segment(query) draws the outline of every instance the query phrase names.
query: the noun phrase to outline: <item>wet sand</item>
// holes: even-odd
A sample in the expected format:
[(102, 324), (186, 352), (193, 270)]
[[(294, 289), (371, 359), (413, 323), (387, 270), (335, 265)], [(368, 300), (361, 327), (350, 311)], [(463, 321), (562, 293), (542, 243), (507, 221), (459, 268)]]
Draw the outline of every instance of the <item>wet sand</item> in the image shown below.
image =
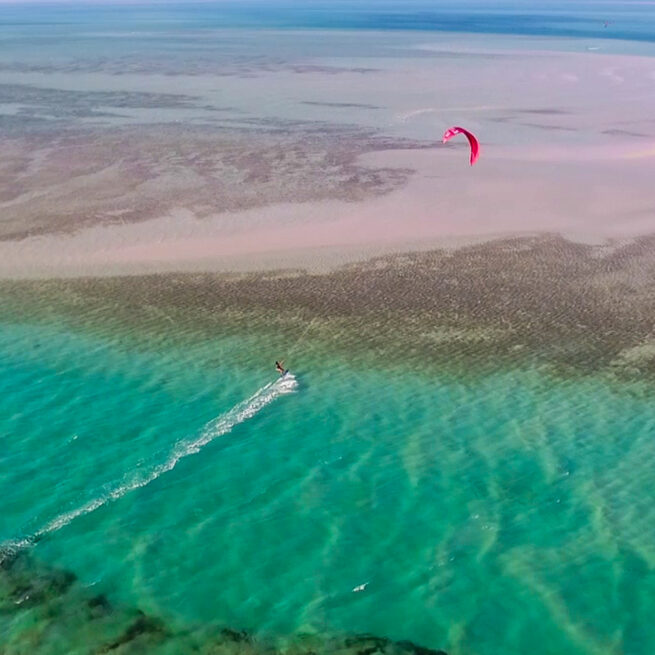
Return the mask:
[[(318, 272), (380, 254), (458, 245), (500, 236), (556, 232), (583, 243), (655, 233), (651, 188), (655, 157), (655, 126), (650, 111), (655, 82), (655, 59), (644, 55), (611, 53), (618, 46), (600, 41), (590, 53), (584, 40), (529, 40), (504, 37), (366, 33), (360, 47), (342, 35), (319, 34), (323, 52), (310, 57), (309, 33), (297, 32), (298, 50), (278, 60), (259, 59), (246, 65), (238, 58), (196, 72), (141, 65), (120, 73), (109, 66), (82, 60), (75, 66), (0, 69), (0, 83), (6, 96), (0, 115), (3, 160), (0, 164), (0, 276), (12, 277), (138, 274), (169, 271), (241, 271), (299, 267)], [(469, 168), (465, 142), (438, 143), (443, 129), (456, 122), (477, 131), (484, 147), (479, 163)], [(271, 48), (282, 37), (273, 31), (264, 39)], [(352, 51), (350, 57), (334, 59), (339, 48)]]

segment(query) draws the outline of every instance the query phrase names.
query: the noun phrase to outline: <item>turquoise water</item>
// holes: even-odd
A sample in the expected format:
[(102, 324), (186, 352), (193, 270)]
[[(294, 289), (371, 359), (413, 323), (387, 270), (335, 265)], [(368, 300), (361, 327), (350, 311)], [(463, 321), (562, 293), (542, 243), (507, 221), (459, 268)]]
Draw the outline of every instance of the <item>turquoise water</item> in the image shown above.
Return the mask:
[[(655, 441), (653, 391), (592, 376), (567, 381), (526, 365), (476, 376), (474, 368), (465, 382), (443, 373), (379, 368), (342, 352), (329, 362), (296, 353), (293, 379), (276, 380), (271, 364), (281, 353), (269, 351), (280, 335), (220, 335), (186, 344), (153, 337), (150, 342), (96, 336), (59, 325), (13, 323), (0, 319), (0, 545), (29, 552), (37, 578), (43, 569), (72, 571), (88, 595), (104, 594), (115, 607), (138, 608), (180, 627), (207, 623), (247, 630), (263, 640), (279, 641), (305, 632), (323, 636), (368, 633), (446, 650), (449, 655), (607, 655), (655, 654)], [(655, 12), (649, 3), (571, 3), (441, 4), (338, 4), (216, 4), (113, 7), (0, 5), (0, 71), (5, 72), (2, 130), (27, 129), (43, 113), (58, 131), (68, 102), (70, 125), (98, 119), (105, 104), (145, 109), (134, 120), (151, 120), (150, 103), (171, 101), (109, 94), (125, 72), (167, 76), (161, 91), (175, 91), (175, 74), (225, 73), (226, 62), (253, 65), (312, 57), (399, 57), (405, 50), (350, 36), (349, 30), (423, 30), (616, 39), (616, 52), (629, 48), (621, 39), (655, 42)], [(45, 617), (3, 594), (0, 565), (0, 653), (70, 654), (68, 627), (54, 640), (37, 642), (30, 637)], [(256, 28), (312, 28), (333, 35), (337, 42), (305, 35), (264, 37)], [(98, 98), (84, 98), (85, 84), (97, 84)], [(187, 120), (190, 109), (176, 107), (175, 120)], [(236, 28), (232, 37), (214, 38), (221, 28)], [(49, 94), (61, 85), (70, 95)], [(33, 94), (32, 83), (49, 93)], [(224, 100), (227, 110), (239, 99)]]
[[(247, 629), (264, 638), (280, 638), (300, 632), (327, 634), (368, 632), (456, 653), (655, 653), (655, 633), (650, 618), (655, 608), (654, 408), (651, 397), (630, 388), (612, 388), (597, 378), (557, 382), (534, 369), (516, 369), (462, 382), (437, 375), (420, 377), (409, 371), (366, 370), (354, 361), (337, 361), (328, 369), (316, 362), (299, 362), (295, 378), (280, 383), (261, 359), (262, 339), (217, 338), (205, 344), (173, 347), (157, 341), (148, 350), (52, 327), (4, 324), (0, 331), (0, 378), (2, 453), (0, 457), (0, 539), (25, 544), (37, 560), (76, 573), (82, 584), (122, 605), (137, 607), (177, 622), (209, 622)], [(0, 621), (0, 636), (18, 628)]]
[[(563, 0), (485, 2), (472, 0), (456, 2), (425, 0), (368, 0), (362, 1), (326, 0), (307, 2), (266, 0), (150, 3), (112, 2), (85, 3), (72, 1), (42, 3), (0, 2), (0, 71), (39, 72), (97, 72), (185, 74), (211, 73), (228, 63), (257, 64), (271, 57), (275, 62), (325, 56), (336, 58), (371, 57), (399, 58), (407, 55), (402, 49), (354, 37), (356, 32), (385, 34), (427, 32), (460, 35), (469, 34), (521, 36), (538, 41), (538, 49), (548, 48), (541, 36), (556, 39), (557, 47), (571, 48), (571, 38), (586, 47), (603, 41), (603, 52), (644, 52), (652, 56), (650, 44), (655, 43), (655, 12), (650, 2), (609, 1), (600, 3)], [(339, 48), (329, 47), (324, 38), (308, 38), (297, 30), (309, 30), (343, 37)], [(271, 42), (271, 35), (290, 29), (288, 38)], [(232, 42), (227, 31), (239, 36)], [(640, 51), (629, 44), (642, 44)]]

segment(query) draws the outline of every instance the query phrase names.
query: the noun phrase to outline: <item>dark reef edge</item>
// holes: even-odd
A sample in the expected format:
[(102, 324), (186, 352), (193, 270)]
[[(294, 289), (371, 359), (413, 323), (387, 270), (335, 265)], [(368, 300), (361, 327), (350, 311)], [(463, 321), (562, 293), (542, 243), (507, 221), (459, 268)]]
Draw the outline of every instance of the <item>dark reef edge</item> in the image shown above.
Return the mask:
[[(181, 655), (186, 653), (213, 654), (237, 652), (241, 654), (290, 655), (317, 655), (321, 653), (337, 653), (344, 655), (447, 655), (444, 651), (423, 647), (406, 640), (398, 641), (366, 634), (348, 635), (320, 635), (300, 634), (285, 638), (278, 644), (261, 640), (249, 631), (225, 626), (173, 626), (162, 619), (138, 609), (121, 607), (114, 604), (103, 594), (93, 594), (79, 583), (73, 573), (48, 567), (34, 559), (26, 548), (0, 548), (0, 635), (4, 634), (6, 626), (12, 623), (21, 627), (3, 640), (1, 652), (5, 655), (28, 652), (104, 654), (153, 653), (172, 647)], [(62, 644), (62, 634), (67, 636)]]
[(568, 378), (598, 373), (619, 381), (653, 381), (655, 369), (655, 235), (601, 246), (573, 243), (556, 234), (499, 240), (452, 251), (439, 250), (382, 257), (319, 275), (294, 270), (247, 274), (173, 273), (122, 277), (0, 281), (0, 298), (7, 321), (26, 323), (55, 322), (75, 332), (90, 333), (123, 347), (159, 348), (171, 343), (206, 343), (222, 335), (260, 335), (274, 353), (302, 352), (303, 362), (321, 361), (327, 356), (341, 356), (369, 367), (393, 367), (466, 376), (506, 367), (537, 366), (547, 372)]

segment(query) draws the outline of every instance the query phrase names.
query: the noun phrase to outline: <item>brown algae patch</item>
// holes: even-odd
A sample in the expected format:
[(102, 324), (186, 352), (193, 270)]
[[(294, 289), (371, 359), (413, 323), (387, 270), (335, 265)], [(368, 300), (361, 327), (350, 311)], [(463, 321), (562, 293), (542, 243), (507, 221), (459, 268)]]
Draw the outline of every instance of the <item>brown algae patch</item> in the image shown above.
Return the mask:
[(545, 235), (504, 240), (447, 251), (404, 254), (376, 259), (321, 275), (289, 270), (265, 274), (168, 274), (126, 277), (3, 282), (0, 289), (5, 315), (19, 321), (54, 320), (117, 339), (122, 334), (147, 343), (199, 341), (226, 334), (262, 336), (274, 351), (302, 361), (319, 360), (329, 353), (358, 358), (368, 365), (381, 367), (398, 365), (416, 370), (447, 370), (457, 374), (483, 372), (508, 364), (533, 363), (563, 374), (602, 372), (639, 379), (655, 374), (655, 358), (652, 354), (655, 326), (655, 237), (646, 237), (611, 248), (570, 242), (559, 236)]
[(361, 129), (310, 122), (294, 123), (222, 118), (221, 124), (198, 127), (175, 125), (130, 126), (107, 129), (65, 129), (37, 134), (12, 134), (3, 138), (3, 159), (0, 163), (0, 239), (11, 240), (50, 233), (71, 233), (85, 227), (139, 221), (165, 216), (183, 207), (197, 218), (279, 203), (335, 199), (357, 201), (387, 193), (404, 185), (412, 171), (401, 168), (362, 166), (355, 160), (364, 153), (401, 147), (419, 147), (405, 140), (388, 138)]

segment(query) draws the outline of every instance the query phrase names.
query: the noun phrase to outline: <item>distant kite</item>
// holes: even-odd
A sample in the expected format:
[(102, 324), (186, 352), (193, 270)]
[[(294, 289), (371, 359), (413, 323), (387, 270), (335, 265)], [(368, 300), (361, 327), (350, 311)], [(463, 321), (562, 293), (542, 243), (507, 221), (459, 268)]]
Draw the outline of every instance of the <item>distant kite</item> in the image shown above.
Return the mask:
[(480, 152), (480, 146), (476, 137), (469, 131), (461, 127), (455, 126), (445, 131), (443, 138), (443, 143), (445, 143), (458, 134), (464, 134), (468, 140), (470, 145), (470, 165), (472, 166), (478, 159)]

